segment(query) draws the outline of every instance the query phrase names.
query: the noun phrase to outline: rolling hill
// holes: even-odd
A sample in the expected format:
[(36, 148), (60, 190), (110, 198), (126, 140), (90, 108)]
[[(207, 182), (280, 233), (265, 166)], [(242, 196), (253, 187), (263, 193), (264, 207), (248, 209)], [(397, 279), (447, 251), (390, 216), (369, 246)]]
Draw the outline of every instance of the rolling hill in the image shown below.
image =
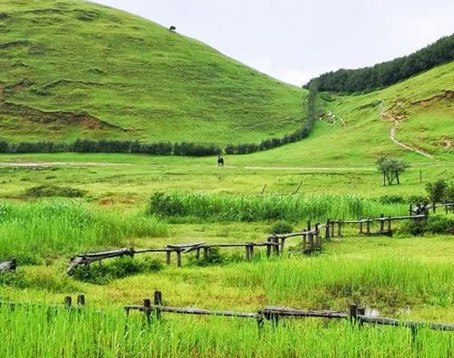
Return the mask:
[[(281, 165), (285, 166), (302, 165), (308, 166), (341, 165), (371, 165), (380, 156), (400, 157), (411, 162), (433, 163), (437, 161), (454, 160), (454, 62), (433, 69), (381, 90), (361, 95), (344, 95), (326, 92), (320, 94), (324, 115), (318, 118), (309, 137), (299, 142), (286, 145), (267, 152), (255, 153), (247, 159), (242, 157), (235, 160), (237, 164), (255, 162), (264, 165)], [(419, 150), (429, 156), (422, 155), (412, 150), (406, 149), (392, 141), (390, 136), (393, 131), (396, 140), (413, 149)]]
[(10, 141), (73, 141), (79, 138), (95, 139), (139, 140), (144, 142), (183, 141), (223, 145), (250, 142), (257, 143), (269, 137), (280, 137), (301, 127), (306, 115), (304, 105), (307, 91), (278, 81), (247, 67), (200, 42), (186, 37), (152, 22), (114, 9), (76, 0), (63, 1), (53, 0), (3, 0), (0, 4), (0, 118), (0, 139)]

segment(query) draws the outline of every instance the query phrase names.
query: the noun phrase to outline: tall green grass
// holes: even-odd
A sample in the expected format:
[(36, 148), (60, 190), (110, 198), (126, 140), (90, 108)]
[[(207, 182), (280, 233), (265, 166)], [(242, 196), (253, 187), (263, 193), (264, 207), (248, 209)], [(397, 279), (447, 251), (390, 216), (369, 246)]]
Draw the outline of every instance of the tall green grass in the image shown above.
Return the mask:
[(5, 357), (216, 357), (356, 357), (360, 356), (375, 357), (447, 357), (453, 354), (454, 335), (444, 332), (435, 332), (423, 329), (417, 333), (414, 342), (409, 329), (403, 328), (366, 326), (362, 327), (353, 327), (346, 321), (327, 322), (316, 319), (309, 319), (302, 321), (281, 321), (281, 325), (273, 329), (268, 322), (260, 335), (255, 321), (220, 317), (185, 317), (163, 313), (164, 320), (148, 326), (144, 321), (141, 313), (133, 313), (128, 320), (121, 309), (111, 309), (101, 312), (89, 309), (80, 313), (62, 311), (54, 312), (41, 307), (31, 308), (19, 307), (13, 311), (3, 306), (0, 310), (0, 338), (3, 342), (0, 346), (0, 356)]
[(257, 196), (236, 194), (234, 195), (198, 193), (183, 193), (175, 192), (169, 195), (162, 193), (155, 193), (150, 199), (148, 213), (169, 217), (174, 216), (187, 216), (206, 219), (225, 221), (241, 221), (286, 220), (293, 222), (299, 222), (303, 220), (325, 221), (329, 218), (334, 219), (353, 219), (363, 216), (378, 216), (383, 212), (386, 216), (406, 214), (407, 206), (403, 204), (383, 204), (376, 200), (364, 198), (354, 195), (296, 195), (292, 196), (274, 195)]
[(123, 245), (130, 239), (138, 237), (148, 237), (164, 236), (168, 234), (168, 227), (166, 223), (155, 218), (137, 214), (125, 214), (119, 211), (94, 208), (89, 208), (86, 204), (73, 200), (51, 200), (22, 204), (0, 203), (0, 260), (13, 256), (18, 258), (21, 263), (36, 263), (41, 257), (71, 252), (78, 249), (93, 249), (100, 246), (105, 247)]
[(444, 307), (451, 307), (454, 302), (454, 289), (451, 278), (451, 273), (454, 269), (454, 264), (450, 262), (427, 262), (401, 257), (379, 255), (361, 258), (343, 257), (335, 255), (321, 255), (323, 256), (290, 259), (284, 258), (275, 261), (259, 260), (252, 265), (242, 265), (241, 269), (225, 272), (222, 279), (227, 287), (253, 287), (266, 293), (267, 299), (270, 304), (282, 305), (283, 301), (288, 305), (321, 309), (344, 309), (352, 302), (385, 310), (389, 312), (409, 305), (414, 306), (422, 305)]

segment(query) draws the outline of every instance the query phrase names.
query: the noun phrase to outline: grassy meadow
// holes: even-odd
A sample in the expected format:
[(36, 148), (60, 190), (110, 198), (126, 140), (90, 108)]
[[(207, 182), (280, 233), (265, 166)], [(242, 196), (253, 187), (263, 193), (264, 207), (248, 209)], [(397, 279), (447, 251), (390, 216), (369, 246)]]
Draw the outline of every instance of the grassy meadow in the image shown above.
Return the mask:
[[(138, 304), (160, 289), (167, 305), (255, 312), (267, 305), (346, 311), (352, 301), (366, 307), (367, 311), (401, 319), (454, 323), (453, 237), (447, 228), (440, 234), (411, 235), (405, 224), (393, 224), (393, 236), (358, 236), (357, 226), (344, 229), (343, 235), (324, 242), (322, 251), (310, 256), (302, 255), (300, 238), (288, 239), (284, 255), (267, 258), (264, 249), (257, 248), (252, 262), (245, 261), (244, 249), (214, 250), (206, 260), (197, 260), (194, 253), (183, 255), (183, 267), (165, 264), (165, 254), (152, 253), (111, 260), (78, 269), (72, 277), (65, 274), (70, 257), (80, 253), (121, 248), (161, 248), (169, 244), (263, 242), (282, 220), (295, 231), (328, 219), (351, 219), (408, 214), (408, 204), (427, 196), (425, 185), (441, 178), (451, 183), (454, 173), (452, 162), (452, 87), (454, 62), (433, 69), (388, 88), (362, 95), (318, 94), (324, 111), (307, 139), (250, 155), (224, 155), (225, 167), (217, 167), (216, 157), (195, 157), (73, 153), (0, 154), (0, 262), (16, 257), (19, 265), (15, 272), (0, 274), (0, 301), (24, 302), (13, 310), (0, 304), (0, 357), (389, 357), (453, 357), (454, 337), (452, 333), (377, 326), (353, 326), (348, 322), (317, 319), (284, 320), (275, 328), (268, 321), (260, 333), (254, 320), (163, 314), (163, 320), (148, 325), (138, 312), (125, 316), (123, 305)], [(214, 49), (144, 19), (109, 8), (74, 0), (3, 0), (0, 5), (0, 66), (7, 70), (0, 72), (0, 139), (14, 142), (51, 140), (71, 142), (78, 138), (213, 143), (221, 145), (258, 142), (269, 137), (280, 137), (301, 127), (307, 115), (307, 91), (279, 82), (220, 54)], [(410, 163), (399, 185), (385, 186), (374, 162), (383, 155)], [(81, 312), (48, 309), (47, 305), (62, 304), (63, 297), (82, 293), (87, 296), (87, 305)], [(433, 155), (432, 159), (395, 145), (388, 136), (394, 126), (397, 140)], [(454, 220), (450, 212), (443, 221)]]
[[(268, 305), (345, 311), (352, 301), (384, 316), (429, 321), (454, 322), (452, 272), (453, 238), (448, 235), (429, 235), (414, 237), (396, 227), (393, 237), (358, 237), (356, 227), (345, 230), (344, 237), (325, 242), (323, 252), (313, 256), (301, 256), (299, 239), (289, 239), (284, 256), (267, 259), (264, 250), (257, 249), (253, 262), (245, 262), (243, 250), (221, 250), (215, 260), (201, 264), (191, 254), (183, 255), (183, 268), (176, 267), (175, 257), (167, 267), (164, 254), (138, 255), (134, 258), (116, 259), (93, 265), (88, 278), (83, 271), (70, 277), (65, 272), (69, 257), (77, 253), (130, 246), (138, 248), (162, 247), (170, 243), (264, 241), (277, 221), (286, 220), (296, 231), (303, 229), (309, 221), (322, 221), (329, 217), (344, 218), (385, 215), (405, 215), (412, 197), (425, 195), (424, 185), (441, 177), (450, 180), (453, 169), (446, 163), (414, 160), (408, 171), (402, 175), (402, 184), (382, 187), (380, 175), (372, 163), (346, 162), (338, 166), (310, 167), (290, 156), (272, 166), (258, 154), (226, 157), (226, 168), (217, 168), (214, 158), (155, 157), (109, 154), (75, 155), (63, 154), (2, 155), (0, 173), (0, 260), (18, 256), (20, 266), (15, 273), (1, 276), (0, 296), (15, 302), (59, 304), (65, 295), (86, 294), (87, 309), (78, 315), (62, 311), (49, 316), (45, 307), (0, 309), (3, 324), (0, 336), (9, 337), (0, 349), (4, 356), (88, 356), (100, 353), (104, 356), (186, 356), (191, 357), (228, 356), (411, 356), (443, 357), (452, 354), (453, 339), (451, 333), (420, 330), (414, 338), (408, 329), (368, 326), (352, 328), (348, 322), (329, 322), (317, 319), (285, 320), (275, 329), (268, 321), (260, 335), (255, 320), (183, 316), (163, 313), (163, 321), (148, 326), (140, 313), (132, 313), (127, 321), (122, 306), (141, 302), (156, 290), (162, 290), (165, 303), (170, 305), (254, 312)], [(45, 184), (68, 186), (87, 191), (82, 198), (30, 197), (26, 189)], [(150, 196), (163, 193), (166, 203), (184, 208), (177, 216), (151, 210)], [(25, 336), (37, 331), (27, 345), (17, 345)], [(419, 170), (423, 172), (423, 183), (419, 182)], [(268, 152), (270, 162), (277, 153)], [(45, 345), (39, 338), (48, 337)]]

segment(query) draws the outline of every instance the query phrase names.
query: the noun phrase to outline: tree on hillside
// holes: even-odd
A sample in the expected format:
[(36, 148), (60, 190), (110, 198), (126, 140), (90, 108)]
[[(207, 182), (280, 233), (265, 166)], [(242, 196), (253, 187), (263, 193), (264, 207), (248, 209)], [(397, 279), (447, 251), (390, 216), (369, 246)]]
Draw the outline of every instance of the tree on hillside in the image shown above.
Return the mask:
[(380, 157), (376, 162), (378, 170), (382, 173), (383, 177), (383, 185), (386, 185), (386, 180), (388, 183), (388, 185), (392, 185), (395, 179), (398, 185), (400, 183), (399, 174), (403, 173), (409, 166), (407, 162), (403, 161), (398, 161), (398, 160), (385, 157)]
[(426, 190), (428, 194), (429, 198), (432, 203), (442, 202), (445, 198), (447, 193), (448, 186), (445, 180), (441, 179), (431, 183), (427, 183), (426, 186)]

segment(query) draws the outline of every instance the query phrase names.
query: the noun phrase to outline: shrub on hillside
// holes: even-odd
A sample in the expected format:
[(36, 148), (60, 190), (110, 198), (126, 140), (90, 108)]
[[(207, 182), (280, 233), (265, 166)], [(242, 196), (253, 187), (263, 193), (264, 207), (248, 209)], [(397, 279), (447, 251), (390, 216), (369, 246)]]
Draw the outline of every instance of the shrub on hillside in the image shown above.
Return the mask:
[(61, 186), (46, 184), (38, 186), (32, 187), (25, 191), (25, 195), (31, 197), (69, 197), (73, 198), (78, 197), (83, 197), (87, 192), (87, 191), (79, 189), (66, 186)]

